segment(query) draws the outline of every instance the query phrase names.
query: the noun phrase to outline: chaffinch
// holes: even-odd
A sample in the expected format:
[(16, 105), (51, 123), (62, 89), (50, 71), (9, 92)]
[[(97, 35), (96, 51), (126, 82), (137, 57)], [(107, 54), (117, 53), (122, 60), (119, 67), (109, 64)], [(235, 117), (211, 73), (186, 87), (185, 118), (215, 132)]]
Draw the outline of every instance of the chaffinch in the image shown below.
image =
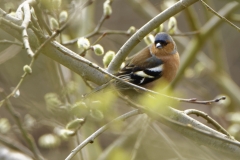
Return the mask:
[[(165, 83), (167, 82), (169, 83), (173, 80), (176, 75), (180, 63), (179, 56), (176, 45), (174, 41), (171, 36), (166, 33), (163, 32), (156, 34), (155, 38), (154, 43), (148, 46), (139, 52), (131, 58), (129, 63), (125, 67), (115, 74), (117, 76), (125, 81), (150, 89), (157, 83), (161, 83), (161, 81)], [(96, 88), (90, 93), (83, 96), (85, 97), (97, 92), (110, 84), (112, 84), (119, 89), (128, 89), (129, 86), (120, 82), (114, 80)], [(118, 83), (111, 83), (116, 82)]]
[(180, 61), (179, 56), (176, 45), (174, 41), (171, 36), (166, 33), (162, 32), (156, 35), (155, 38), (154, 43), (148, 46), (142, 50), (132, 57), (129, 63), (120, 71), (115, 75), (124, 80), (143, 87), (147, 88), (151, 88), (157, 83), (163, 81), (169, 83), (175, 78), (179, 65)]

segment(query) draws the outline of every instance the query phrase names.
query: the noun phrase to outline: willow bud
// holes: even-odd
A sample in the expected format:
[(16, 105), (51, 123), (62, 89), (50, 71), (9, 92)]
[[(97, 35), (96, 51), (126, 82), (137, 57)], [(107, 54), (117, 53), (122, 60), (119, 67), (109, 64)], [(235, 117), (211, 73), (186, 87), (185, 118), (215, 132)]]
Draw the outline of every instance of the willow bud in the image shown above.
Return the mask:
[(112, 13), (112, 9), (110, 5), (110, 1), (108, 0), (106, 0), (103, 5), (103, 9), (104, 15), (105, 17), (109, 17)]
[(84, 123), (84, 119), (80, 119), (79, 118), (75, 119), (71, 121), (66, 125), (66, 129), (71, 130), (76, 130)]
[(79, 38), (77, 42), (78, 48), (81, 48), (85, 50), (89, 48), (90, 47), (90, 43), (88, 39), (84, 37), (80, 37), (82, 38)]
[(177, 21), (175, 17), (171, 17), (169, 20), (168, 25), (168, 33), (170, 34), (174, 34), (176, 32), (177, 28)]
[(152, 44), (154, 41), (154, 36), (151, 34), (150, 34), (144, 37), (145, 44), (146, 43), (148, 45)]
[(28, 73), (26, 74), (31, 74), (32, 72), (32, 70), (30, 66), (29, 65), (25, 65), (23, 68), (24, 72)]
[(113, 51), (110, 51), (106, 52), (106, 53), (103, 58), (103, 63), (105, 68), (108, 66), (114, 57), (115, 56), (115, 52)]
[(52, 31), (59, 29), (59, 24), (57, 20), (55, 18), (51, 17), (50, 20), (50, 26), (51, 30), (54, 30)]
[(128, 34), (134, 34), (136, 32), (136, 28), (133, 26), (131, 26), (127, 31)]
[(95, 44), (97, 45), (92, 46), (94, 51), (96, 55), (100, 56), (104, 54), (104, 50), (102, 46), (99, 44)]
[(68, 12), (64, 10), (65, 11), (61, 11), (61, 13), (59, 15), (59, 23), (61, 24), (65, 22), (66, 22), (66, 21), (68, 17)]

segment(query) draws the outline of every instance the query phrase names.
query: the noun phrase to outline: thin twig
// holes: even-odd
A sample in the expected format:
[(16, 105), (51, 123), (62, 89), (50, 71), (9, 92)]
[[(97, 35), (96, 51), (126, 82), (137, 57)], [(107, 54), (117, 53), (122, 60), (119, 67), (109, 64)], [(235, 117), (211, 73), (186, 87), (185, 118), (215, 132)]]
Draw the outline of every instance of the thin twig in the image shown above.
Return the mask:
[[(129, 82), (127, 82), (120, 78), (113, 75), (114, 74), (109, 73), (105, 70), (97, 65), (91, 62), (86, 59), (75, 53), (69, 49), (56, 42), (54, 44), (52, 43), (58, 50), (62, 52), (66, 55), (71, 57), (74, 59), (81, 61), (81, 62), (86, 64), (91, 67), (94, 68), (113, 79), (113, 80), (111, 80), (102, 86), (105, 86), (103, 87), (100, 86), (100, 89), (102, 89), (106, 87), (110, 83), (114, 83), (114, 80), (118, 80), (117, 81), (121, 83), (126, 84), (131, 88), (137, 89), (137, 90), (145, 92), (151, 94), (156, 95), (160, 95), (165, 97), (168, 98), (182, 102), (192, 103), (199, 104), (203, 104), (205, 105), (215, 103), (225, 99), (225, 97), (222, 97), (215, 99), (207, 101), (198, 101), (196, 98), (186, 99), (174, 97), (163, 94), (150, 90), (147, 89)], [(88, 96), (84, 96), (85, 99)], [(95, 92), (97, 91), (92, 91)]]
[(71, 160), (77, 153), (78, 152), (89, 143), (93, 143), (94, 139), (96, 138), (109, 128), (109, 127), (118, 122), (139, 114), (139, 112), (136, 108), (136, 110), (131, 111), (120, 116), (108, 123), (100, 128), (86, 139), (78, 146), (74, 149), (71, 152), (67, 157), (65, 160)]
[(189, 115), (194, 114), (203, 118), (207, 120), (207, 122), (213, 125), (217, 130), (218, 131), (226, 135), (230, 138), (232, 137), (221, 125), (207, 114), (201, 111), (194, 109), (188, 109), (183, 112), (187, 115)]
[(179, 111), (170, 107), (166, 108), (167, 109), (164, 115), (161, 113), (155, 111), (150, 108), (146, 109), (146, 108), (132, 101), (127, 97), (123, 96), (119, 98), (121, 98), (128, 102), (128, 104), (134, 107), (135, 108), (139, 109), (139, 112), (145, 113), (152, 118), (162, 123), (179, 132), (185, 136), (197, 142), (198, 143), (202, 144), (224, 151), (229, 152), (238, 156), (240, 155), (240, 152), (238, 151), (240, 146), (240, 142), (237, 141), (229, 137), (227, 137), (223, 134), (205, 125), (190, 117), (181, 111)]
[(84, 37), (89, 38), (90, 38), (97, 33), (98, 33), (98, 32), (106, 19), (108, 19), (106, 18), (108, 17), (103, 14), (99, 22), (94, 30), (94, 31)]
[(137, 153), (142, 142), (144, 137), (146, 134), (148, 127), (149, 124), (151, 120), (149, 117), (146, 117), (146, 119), (144, 119), (144, 121), (140, 130), (140, 132), (137, 137), (133, 150), (131, 154), (131, 160), (135, 160), (136, 158)]
[[(35, 52), (32, 57), (32, 59), (29, 65), (31, 68), (33, 64), (38, 55), (45, 45), (51, 41), (53, 39), (62, 31), (66, 28), (68, 24), (74, 17), (75, 16), (71, 16), (71, 18), (69, 18), (67, 22), (58, 30), (52, 33), (52, 35), (45, 40), (35, 51)], [(6, 102), (4, 101), (14, 95), (21, 85), (24, 79), (28, 74), (29, 73), (24, 72), (24, 74), (22, 75), (20, 80), (17, 85), (11, 93), (7, 96), (6, 97), (6, 98), (1, 101), (0, 101), (1, 103)], [(28, 26), (29, 22), (29, 16), (22, 24), (22, 26), (23, 28)], [(87, 6), (85, 5), (90, 3), (87, 2), (81, 6)], [(23, 6), (25, 6), (24, 4)], [(29, 7), (29, 4), (28, 5)], [(29, 11), (30, 13), (30, 10)]]
[(198, 30), (200, 31), (185, 32), (183, 33), (179, 33), (169, 34), (172, 36), (189, 36), (198, 34), (202, 31)]
[(124, 146), (124, 144), (129, 143), (127, 142), (132, 141), (132, 137), (136, 135), (141, 126), (141, 120), (146, 116), (144, 115), (137, 115), (136, 117), (132, 117), (133, 119), (124, 129), (123, 131), (122, 129), (121, 135), (106, 148), (97, 159), (98, 160), (104, 160), (109, 159), (109, 154), (110, 156), (112, 152), (113, 153), (114, 150), (120, 146)]
[(130, 36), (131, 34), (127, 31), (113, 30), (102, 30), (104, 31), (100, 31), (95, 35), (100, 34), (102, 35), (99, 37), (98, 38), (94, 43), (91, 44), (93, 45), (100, 41), (104, 36), (113, 34), (117, 34)]
[(17, 85), (10, 94), (6, 96), (3, 100), (0, 101), (0, 103), (3, 103), (8, 99), (14, 95), (21, 85), (24, 79), (28, 74), (29, 73), (24, 72), (24, 74), (22, 75), (20, 80)]
[[(13, 96), (19, 88), (23, 82), (24, 78), (29, 74), (26, 72), (24, 72), (23, 75), (22, 75), (20, 80), (17, 85), (14, 89), (10, 94), (5, 97), (7, 98), (5, 98), (1, 101), (0, 102), (2, 103), (6, 100)], [(42, 44), (37, 48), (35, 54), (34, 52), (34, 56), (33, 56), (31, 61), (29, 65), (31, 68), (33, 64), (37, 55), (39, 54), (42, 49), (53, 37), (51, 37), (49, 38)]]
[(93, 3), (93, 0), (89, 0), (87, 1), (83, 4), (81, 4), (78, 8), (77, 6), (78, 10), (75, 11), (67, 20), (58, 31), (59, 33), (63, 31), (70, 23), (71, 21), (75, 20), (76, 14), (79, 14), (79, 12), (77, 11), (81, 10), (90, 5)]
[(85, 49), (80, 53), (78, 54), (81, 55), (83, 57), (85, 57), (86, 53), (88, 50), (92, 50), (93, 48), (91, 45), (89, 48)]
[[(93, 32), (90, 33), (83, 37), (87, 38), (90, 38), (95, 35), (98, 34), (99, 31), (104, 22), (107, 18), (104, 14), (103, 14), (101, 18), (98, 23)], [(78, 41), (79, 37), (76, 38), (67, 42), (64, 42), (63, 45), (70, 45), (76, 43)]]
[[(82, 137), (81, 132), (82, 131), (78, 130), (76, 132), (76, 140), (74, 148), (76, 145), (76, 147), (80, 144), (82, 140), (81, 137)], [(84, 159), (85, 155), (83, 150), (81, 150), (81, 152), (80, 150), (78, 155), (80, 158), (80, 160), (84, 160), (85, 158)]]
[(53, 32), (51, 36), (46, 39), (35, 51), (33, 58), (35, 59), (38, 55), (44, 46), (56, 37), (60, 32), (58, 29), (57, 31)]
[(231, 25), (233, 27), (239, 31), (237, 32), (240, 32), (240, 28), (234, 24), (224, 17), (219, 14), (215, 11), (208, 5), (207, 6), (207, 2), (206, 4), (203, 0), (201, 0), (202, 4), (210, 11), (220, 18), (221, 19), (225, 21)]
[[(122, 96), (120, 95), (122, 99), (130, 105), (139, 110), (139, 112), (144, 113), (145, 113), (152, 118), (161, 122), (162, 122), (172, 128), (174, 125), (175, 127), (173, 128), (183, 133), (189, 133), (184, 131), (181, 129), (185, 128), (186, 130), (190, 130), (189, 129), (203, 136), (203, 135), (213, 137), (216, 139), (214, 140), (220, 139), (226, 142), (230, 142), (233, 145), (240, 146), (240, 142), (237, 141), (230, 136), (231, 137), (225, 138), (225, 136), (223, 136), (227, 134), (222, 134), (222, 133), (212, 129), (193, 119), (186, 114), (180, 111), (178, 111), (170, 107), (169, 106), (169, 110), (170, 112), (177, 111), (175, 116), (169, 118), (169, 116), (161, 114), (155, 111), (150, 108), (146, 109), (146, 108), (134, 102), (126, 96)], [(176, 115), (179, 114), (181, 115), (178, 116)], [(190, 135), (194, 133), (190, 133), (189, 132)], [(183, 116), (180, 118), (179, 116), (181, 116)], [(191, 136), (188, 138), (192, 138)], [(194, 140), (198, 140), (198, 137), (197, 139)], [(224, 147), (223, 147), (224, 149), (226, 148)]]
[[(67, 83), (64, 77), (63, 70), (62, 72), (61, 65), (59, 63), (55, 63), (57, 72), (59, 77), (60, 78), (58, 78), (61, 85), (66, 89), (67, 89)], [(66, 99), (66, 104), (71, 104), (71, 100), (70, 96), (68, 92), (65, 92), (64, 95)]]
[(86, 86), (91, 90), (95, 89), (94, 88), (82, 75), (82, 79)]
[(12, 16), (6, 12), (2, 9), (0, 7), (0, 17), (2, 18), (3, 17), (8, 20), (12, 22), (14, 22), (14, 24), (20, 24), (21, 22), (21, 20), (14, 16)]
[[(207, 39), (220, 25), (224, 23), (224, 21), (223, 21), (216, 16), (213, 16), (205, 25), (201, 27), (200, 32), (201, 30), (201, 33), (197, 35), (194, 39), (190, 41), (188, 46), (186, 50), (181, 54), (181, 65), (175, 78), (171, 84), (171, 87), (175, 87), (178, 82), (179, 82), (182, 77), (183, 79), (184, 72), (187, 67), (192, 63), (193, 59), (195, 59), (197, 55), (201, 49), (203, 45), (204, 44), (205, 44)], [(227, 4), (222, 8), (218, 11), (218, 13), (226, 17), (227, 17), (234, 11), (239, 7), (239, 3), (235, 2), (231, 2)]]
[(24, 5), (22, 6), (24, 14), (24, 18), (21, 26), (25, 29), (22, 30), (22, 39), (25, 49), (26, 49), (29, 56), (32, 57), (34, 56), (34, 54), (30, 46), (28, 35), (27, 30), (29, 24), (31, 20), (31, 16), (30, 7), (28, 3), (24, 3)]
[[(50, 37), (46, 36), (44, 37), (48, 39), (46, 40), (45, 40), (35, 52), (36, 55), (33, 56), (36, 57), (39, 52), (42, 48), (44, 46), (49, 42), (59, 35), (65, 28), (66, 30), (66, 28), (69, 24), (71, 21), (75, 19), (75, 14), (77, 14), (77, 12), (74, 12), (74, 14), (72, 14), (70, 18), (68, 18), (66, 22), (57, 30), (53, 32), (52, 33)], [(79, 7), (79, 9), (82, 9), (87, 6), (91, 4), (93, 2), (90, 0), (84, 3), (84, 4)]]
[(158, 15), (152, 19), (138, 30), (133, 36), (131, 36), (119, 50), (114, 58), (109, 65), (108, 70), (111, 73), (113, 73), (117, 71), (123, 62), (130, 52), (144, 37), (161, 24), (167, 20), (174, 15), (183, 10), (187, 7), (198, 1), (199, 0), (183, 0), (179, 1), (172, 6), (162, 12)]
[(40, 30), (42, 31), (40, 32), (43, 32), (42, 28), (41, 28), (37, 18), (34, 10), (32, 10), (32, 11), (31, 15), (32, 13), (31, 20), (32, 20), (30, 24)]
[(180, 154), (182, 153), (179, 153), (175, 144), (168, 136), (169, 135), (165, 134), (163, 130), (158, 126), (156, 122), (153, 122), (151, 125), (154, 131), (156, 132), (163, 137), (163, 138), (171, 148), (173, 152), (175, 152), (178, 157), (180, 160), (184, 160), (186, 158), (182, 158), (184, 157)]
[(97, 33), (99, 34), (109, 35), (116, 34), (125, 35), (130, 36), (131, 35), (128, 31), (122, 30), (102, 30)]
[(29, 25), (29, 29), (30, 28), (33, 30), (37, 37), (41, 39), (43, 36), (43, 32), (39, 30), (43, 30), (41, 28), (37, 28), (32, 24), (34, 23), (30, 23)]
[[(101, 35), (100, 36), (93, 44), (92, 42), (92, 45), (97, 43), (101, 39), (105, 36), (107, 35), (111, 35), (116, 34), (129, 36), (131, 35), (130, 33), (124, 30), (101, 30), (94, 33), (95, 32), (93, 32), (85, 36), (82, 37), (89, 38), (90, 38), (97, 35)], [(64, 42), (63, 45), (69, 45), (75, 43), (76, 43), (79, 38), (80, 37), (76, 38), (67, 42)]]
[(199, 104), (208, 105), (219, 102), (219, 101), (224, 100), (227, 98), (225, 96), (221, 96), (221, 97), (210, 100), (204, 101), (197, 101), (197, 99), (196, 98), (188, 99), (180, 99), (182, 98), (178, 99), (181, 103), (182, 102), (192, 103)]
[(51, 35), (51, 31), (49, 27), (46, 23), (46, 22), (43, 17), (42, 11), (40, 10), (38, 5), (33, 5), (34, 10), (36, 15), (36, 17), (39, 22), (40, 26), (41, 25), (40, 29), (41, 28), (45, 29), (48, 34)]
[(24, 127), (21, 121), (19, 113), (14, 110), (14, 108), (10, 102), (8, 98), (6, 104), (7, 109), (11, 115), (12, 115), (16, 123), (20, 130), (22, 135), (28, 144), (30, 148), (33, 153), (35, 158), (39, 160), (43, 159), (43, 157), (41, 155), (40, 151), (39, 151), (35, 142), (31, 134), (29, 134), (27, 130)]
[(23, 27), (16, 24), (10, 21), (5, 19), (4, 17), (0, 17), (0, 25), (3, 24), (4, 24), (16, 30), (21, 32), (23, 29)]
[[(54, 34), (51, 36), (42, 43), (36, 50), (33, 57), (32, 58), (31, 62), (30, 63), (29, 65), (31, 68), (37, 56), (46, 44), (52, 40), (55, 36), (55, 34)], [(26, 72), (24, 72), (23, 75), (22, 75), (20, 80), (17, 85), (14, 89), (10, 94), (5, 97), (7, 98), (5, 98), (1, 101), (0, 102), (2, 103), (6, 100), (13, 96), (20, 87), (23, 82), (24, 78), (29, 74)]]
[(19, 42), (7, 40), (3, 39), (5, 40), (0, 40), (0, 44), (13, 44), (17, 45), (22, 46), (23, 44)]
[[(66, 28), (69, 22), (74, 19), (74, 15), (72, 15), (62, 27), (58, 30), (52, 33), (52, 35), (45, 40), (35, 51), (36, 52), (32, 54), (32, 59), (29, 65), (31, 68), (33, 64), (38, 55), (45, 45), (51, 41), (53, 39), (62, 31)], [(24, 74), (22, 75), (20, 80), (17, 85), (12, 92), (1, 101), (0, 102), (3, 103), (12, 96), (14, 95), (21, 85), (24, 79), (28, 74), (29, 73), (24, 72)], [(26, 29), (29, 24), (31, 16), (31, 15), (26, 14), (28, 15), (26, 18), (24, 16), (24, 22), (23, 20), (21, 27), (19, 28), (25, 28), (22, 30)], [(25, 1), (20, 7), (28, 6), (25, 8), (26, 10), (27, 13), (28, 11), (29, 4)], [(86, 6), (92, 3), (88, 3), (91, 1), (87, 1), (87, 2), (83, 4), (81, 8)], [(25, 37), (24, 40), (26, 41), (25, 45), (28, 45), (29, 43), (28, 38)], [(5, 22), (9, 22), (4, 19), (1, 18), (0, 20), (3, 20)], [(22, 9), (18, 9), (19, 11), (19, 13), (21, 13), (20, 10)], [(23, 33), (27, 35), (26, 31)], [(30, 9), (29, 12), (30, 13)]]

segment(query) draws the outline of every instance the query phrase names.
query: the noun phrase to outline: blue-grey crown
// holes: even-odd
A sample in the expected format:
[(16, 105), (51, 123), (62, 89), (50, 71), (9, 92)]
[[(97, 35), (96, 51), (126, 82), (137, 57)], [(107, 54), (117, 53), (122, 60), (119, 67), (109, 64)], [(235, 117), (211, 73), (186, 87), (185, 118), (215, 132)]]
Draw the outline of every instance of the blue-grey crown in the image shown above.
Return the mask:
[(162, 41), (167, 41), (165, 42), (169, 41), (167, 42), (173, 42), (173, 40), (171, 36), (164, 32), (162, 32), (158, 33), (155, 37), (155, 42)]

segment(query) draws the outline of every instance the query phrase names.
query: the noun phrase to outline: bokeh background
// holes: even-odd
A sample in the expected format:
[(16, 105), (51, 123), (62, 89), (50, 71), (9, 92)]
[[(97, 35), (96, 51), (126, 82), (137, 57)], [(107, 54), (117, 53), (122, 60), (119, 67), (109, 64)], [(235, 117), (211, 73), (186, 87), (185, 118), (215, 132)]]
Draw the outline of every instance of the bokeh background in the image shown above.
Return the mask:
[[(71, 119), (71, 112), (65, 112), (61, 109), (71, 107), (80, 100), (82, 94), (89, 92), (90, 88), (86, 85), (83, 79), (78, 75), (44, 55), (40, 55), (34, 64), (32, 74), (26, 77), (16, 97), (10, 99), (14, 107), (21, 115), (22, 123), (33, 136), (44, 156), (48, 159), (64, 159), (76, 145), (77, 141), (82, 141), (104, 124), (125, 112), (131, 110), (123, 101), (117, 99), (99, 113), (95, 113), (81, 128), (77, 136), (63, 137), (59, 133)], [(212, 99), (222, 95), (226, 96), (227, 100), (210, 105), (198, 105), (182, 103), (177, 106), (180, 111), (190, 108), (198, 109), (207, 113), (217, 121), (239, 140), (239, 132), (240, 128), (239, 121), (240, 114), (238, 101), (240, 80), (239, 70), (240, 66), (239, 46), (239, 32), (224, 21), (219, 27), (215, 28), (211, 34), (204, 40), (203, 45), (192, 60), (190, 64), (181, 76), (180, 80), (176, 82), (173, 89), (176, 94), (183, 98), (197, 98), (201, 100)], [(130, 159), (139, 132), (147, 128), (135, 159), (174, 159), (178, 151), (188, 159), (219, 159), (219, 154), (215, 151), (198, 145), (167, 127), (157, 123), (159, 133), (155, 132), (148, 124), (148, 118), (144, 116), (133, 124), (134, 118), (113, 127), (107, 131), (91, 144), (83, 149), (83, 159)], [(100, 30), (122, 30), (126, 31), (133, 25), (137, 30), (159, 13), (176, 2), (172, 0), (112, 0), (112, 15), (103, 24)], [(205, 8), (201, 2), (197, 2), (188, 9), (181, 12), (174, 16), (177, 21), (177, 28), (173, 36), (177, 44), (180, 57), (189, 47), (193, 38), (197, 37), (202, 28), (214, 15)], [(17, 45), (0, 43), (0, 89), (9, 94), (19, 81), (23, 72), (23, 66), (29, 63), (30, 59), (22, 47)], [(61, 39), (65, 41), (86, 35), (94, 30), (103, 13), (103, 0), (95, 1), (89, 6), (79, 11), (74, 20), (61, 35)], [(26, 145), (12, 117), (3, 105), (0, 109), (0, 136), (14, 140)], [(105, 52), (110, 50), (117, 52), (131, 35), (105, 35), (98, 43), (103, 46)], [(58, 10), (51, 11), (51, 7), (42, 5), (41, 7), (46, 20), (50, 17), (56, 17), (64, 9), (71, 15), (77, 4), (85, 2), (81, 0), (72, 1), (64, 1)], [(1, 0), (0, 7), (7, 12), (14, 12), (22, 2), (18, 0)], [(216, 12), (233, 1), (221, 0), (207, 0), (207, 2)], [(84, 57), (103, 67), (102, 56), (98, 56), (90, 49)], [(239, 8), (226, 17), (235, 24), (239, 25), (240, 19)], [(38, 141), (47, 134), (53, 135), (56, 143), (46, 144)], [(15, 40), (12, 36), (0, 29), (0, 39)], [(132, 55), (147, 45), (143, 40), (131, 51)], [(66, 46), (77, 53), (82, 52), (76, 44)], [(100, 35), (89, 38), (90, 43), (94, 43)], [(1, 147), (13, 152), (11, 148), (0, 143)], [(164, 31), (168, 32), (168, 20), (164, 24)], [(205, 124), (211, 126), (199, 117), (192, 116)], [(218, 74), (224, 75), (228, 80), (217, 78)], [(54, 99), (54, 105), (48, 101), (49, 96)], [(179, 35), (191, 32), (198, 32), (185, 36)], [(230, 157), (223, 154), (224, 160)], [(208, 67), (203, 65), (211, 62)], [(208, 71), (209, 66), (213, 71)], [(169, 138), (173, 143), (168, 142)], [(210, 66), (215, 63), (215, 67)], [(194, 19), (190, 19), (192, 15)]]

